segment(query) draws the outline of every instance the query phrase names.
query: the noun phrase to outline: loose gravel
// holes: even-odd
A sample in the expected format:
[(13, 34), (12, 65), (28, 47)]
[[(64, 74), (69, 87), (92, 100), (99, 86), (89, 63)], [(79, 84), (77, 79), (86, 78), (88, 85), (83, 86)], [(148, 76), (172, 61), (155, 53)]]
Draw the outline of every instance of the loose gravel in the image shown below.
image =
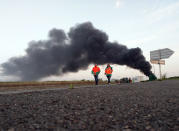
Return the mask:
[(93, 86), (88, 86), (72, 89), (54, 90), (50, 90), (27, 92), (3, 94), (0, 95), (0, 130), (5, 131), (29, 131), (33, 130), (42, 131), (83, 131), (87, 130), (92, 131), (130, 131), (134, 130), (141, 131), (148, 130), (159, 131), (172, 130), (174, 131), (179, 130), (179, 80), (169, 80), (167, 81), (161, 81), (126, 84), (113, 85)]

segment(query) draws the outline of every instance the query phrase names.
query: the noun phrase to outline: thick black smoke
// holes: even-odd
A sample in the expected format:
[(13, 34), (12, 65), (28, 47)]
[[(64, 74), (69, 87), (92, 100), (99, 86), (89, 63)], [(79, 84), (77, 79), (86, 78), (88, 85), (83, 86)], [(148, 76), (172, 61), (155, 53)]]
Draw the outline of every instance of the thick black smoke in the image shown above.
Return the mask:
[(19, 76), (23, 80), (37, 80), (44, 77), (51, 75), (59, 75), (63, 74), (67, 72), (76, 72), (81, 69), (88, 69), (89, 64), (96, 63), (101, 65), (104, 64), (109, 63), (122, 65), (126, 65), (135, 69), (137, 69), (144, 73), (148, 77), (151, 73), (151, 65), (145, 59), (140, 48), (136, 48), (128, 49), (127, 47), (116, 42), (112, 42), (108, 41), (108, 37), (106, 33), (93, 27), (92, 23), (88, 22), (79, 24), (71, 28), (67, 35), (63, 30), (56, 29), (52, 29), (49, 33), (49, 40), (38, 41), (34, 41), (30, 42), (29, 46), (26, 50), (26, 55), (21, 57), (15, 57), (11, 58), (8, 62), (2, 64), (4, 74), (9, 75)]

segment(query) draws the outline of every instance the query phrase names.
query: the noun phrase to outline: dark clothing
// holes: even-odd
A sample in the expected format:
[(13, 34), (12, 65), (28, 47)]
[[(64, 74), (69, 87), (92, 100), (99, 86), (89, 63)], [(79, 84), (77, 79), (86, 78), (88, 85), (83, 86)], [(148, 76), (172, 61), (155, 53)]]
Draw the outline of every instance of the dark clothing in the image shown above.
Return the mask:
[(95, 80), (95, 84), (98, 85), (98, 75), (94, 75)]
[(110, 81), (111, 75), (107, 75), (108, 83), (109, 85)]

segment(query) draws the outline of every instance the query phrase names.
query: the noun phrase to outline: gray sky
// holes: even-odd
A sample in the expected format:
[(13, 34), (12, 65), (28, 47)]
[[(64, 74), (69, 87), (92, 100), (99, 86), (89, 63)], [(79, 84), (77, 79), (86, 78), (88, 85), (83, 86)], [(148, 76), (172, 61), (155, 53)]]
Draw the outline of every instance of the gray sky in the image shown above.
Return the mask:
[[(140, 47), (142, 50), (147, 60), (150, 60), (149, 55), (150, 51), (153, 50), (165, 48), (169, 48), (176, 51), (170, 59), (166, 59), (166, 65), (162, 67), (162, 72), (167, 74), (168, 77), (179, 75), (179, 34), (179, 0), (74, 0), (12, 0), (0, 0), (0, 46), (1, 44), (0, 53), (0, 63), (6, 62), (10, 58), (16, 56), (24, 55), (29, 42), (33, 40), (43, 40), (47, 39), (48, 31), (53, 28), (64, 29), (67, 33), (70, 27), (74, 26), (75, 24), (84, 22), (91, 21), (95, 27), (104, 31), (109, 35), (110, 41), (117, 41), (122, 44), (126, 45), (130, 48), (135, 47)], [(50, 76), (44, 80), (52, 80), (56, 79), (60, 80), (83, 79), (93, 79), (93, 76), (90, 74), (92, 66), (89, 66), (89, 70), (84, 71), (80, 71), (77, 73), (69, 73), (62, 76)], [(113, 65), (114, 71), (113, 78), (119, 78), (127, 76), (128, 77), (142, 75), (139, 71), (123, 66)], [(105, 66), (101, 66), (102, 72), (99, 77), (105, 79), (104, 72)], [(16, 80), (13, 78), (0, 76), (0, 80)], [(158, 67), (156, 64), (152, 70), (158, 75)]]

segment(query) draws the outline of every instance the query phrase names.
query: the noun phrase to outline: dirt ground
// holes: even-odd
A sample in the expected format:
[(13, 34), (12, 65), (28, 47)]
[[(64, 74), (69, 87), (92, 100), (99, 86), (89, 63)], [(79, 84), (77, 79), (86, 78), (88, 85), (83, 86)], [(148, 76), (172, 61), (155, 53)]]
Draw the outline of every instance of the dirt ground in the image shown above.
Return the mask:
[(165, 81), (143, 82), (139, 83), (127, 84), (103, 85), (96, 86), (92, 85), (88, 85), (73, 89), (53, 90), (48, 90), (18, 93), (9, 93), (0, 95), (0, 130), (7, 130), (11, 131), (16, 130), (36, 130), (47, 131), (51, 130), (58, 131), (86, 131), (84, 130), (93, 131), (118, 131), (122, 130), (126, 131), (130, 131), (134, 130), (138, 131), (151, 130), (156, 131), (175, 130), (173, 131), (179, 130), (179, 80), (167, 80)]

